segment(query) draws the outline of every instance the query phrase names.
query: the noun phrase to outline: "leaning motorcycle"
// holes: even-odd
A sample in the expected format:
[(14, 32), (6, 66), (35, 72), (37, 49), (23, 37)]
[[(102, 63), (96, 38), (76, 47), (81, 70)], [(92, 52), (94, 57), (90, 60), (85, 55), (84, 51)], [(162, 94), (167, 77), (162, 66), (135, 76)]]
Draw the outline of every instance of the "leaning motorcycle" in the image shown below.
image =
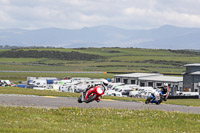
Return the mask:
[(158, 90), (153, 93), (151, 93), (151, 96), (150, 96), (146, 99), (145, 104), (154, 103), (158, 105), (162, 102), (163, 98), (162, 97), (163, 93), (162, 95), (162, 91)]
[(89, 103), (95, 100), (98, 102), (100, 101), (100, 97), (104, 94), (104, 89), (102, 89), (99, 85), (94, 87), (92, 88), (91, 88), (85, 92), (82, 92), (81, 96), (78, 98), (78, 102), (80, 103), (85, 102), (85, 103)]

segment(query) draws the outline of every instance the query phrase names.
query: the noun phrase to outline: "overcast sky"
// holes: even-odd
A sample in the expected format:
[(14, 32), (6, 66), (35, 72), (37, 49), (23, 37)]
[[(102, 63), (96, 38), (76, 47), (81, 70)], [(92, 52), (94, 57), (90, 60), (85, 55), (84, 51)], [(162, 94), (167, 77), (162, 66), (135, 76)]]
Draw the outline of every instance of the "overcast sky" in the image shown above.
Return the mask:
[(0, 29), (13, 28), (34, 29), (52, 27), (72, 29), (102, 25), (110, 25), (122, 28), (129, 29), (147, 29), (161, 26), (166, 24), (183, 27), (200, 27), (200, 0), (0, 0)]

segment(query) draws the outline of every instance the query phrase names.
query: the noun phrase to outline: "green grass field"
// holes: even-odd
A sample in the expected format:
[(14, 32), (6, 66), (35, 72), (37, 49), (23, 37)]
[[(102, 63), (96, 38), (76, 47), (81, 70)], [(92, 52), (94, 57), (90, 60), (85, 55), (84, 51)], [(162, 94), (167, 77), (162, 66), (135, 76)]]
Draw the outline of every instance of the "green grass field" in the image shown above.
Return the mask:
[(153, 49), (149, 49), (127, 48), (97, 48), (63, 49), (56, 48), (52, 49), (43, 48), (39, 49), (20, 49), (23, 50), (39, 50), (37, 51), (47, 50), (51, 51), (52, 50), (56, 51), (67, 52), (76, 51), (81, 53), (94, 54), (106, 57), (103, 59), (99, 59), (91, 61), (73, 60), (59, 60), (43, 58), (0, 58), (0, 70), (18, 70), (35, 71), (39, 70), (46, 71), (93, 71), (124, 72), (148, 72), (157, 71), (163, 73), (182, 73), (185, 69), (183, 65), (189, 63), (193, 63), (200, 62), (200, 57), (198, 53), (192, 52), (186, 53), (173, 51), (169, 50)]
[[(0, 94), (16, 94), (31, 95), (46, 96), (50, 96), (67, 97), (78, 97), (81, 95), (78, 93), (60, 92), (58, 92), (47, 90), (35, 90), (26, 88), (8, 87), (0, 87)], [(168, 101), (167, 102), (163, 102), (163, 104), (174, 104), (178, 105), (195, 106), (200, 107), (200, 99), (175, 99), (177, 100), (172, 99), (168, 99)], [(128, 97), (119, 97), (109, 96), (105, 96), (101, 99), (110, 99), (115, 100), (132, 101), (143, 102), (146, 100), (144, 99)]]
[(195, 106), (200, 107), (200, 99), (168, 99), (166, 103), (169, 104), (183, 105), (190, 106)]
[(47, 90), (37, 90), (25, 88), (11, 87), (0, 87), (0, 94), (17, 94), (30, 95), (45, 96), (52, 96), (67, 97), (78, 97), (81, 95), (78, 93), (62, 92), (59, 92)]
[(28, 133), (32, 132), (43, 133), (47, 133), (51, 132), (58, 133), (89, 133), (93, 132), (98, 133), (122, 133), (130, 133), (134, 132), (139, 133), (147, 133), (151, 132), (158, 133), (162, 132), (171, 133), (177, 132), (180, 133), (198, 133), (200, 130), (200, 114), (189, 114), (173, 112), (153, 111), (148, 110), (142, 111), (131, 110), (121, 109), (96, 109), (88, 108), (90, 109), (72, 108), (46, 109), (18, 107), (4, 107), (0, 106), (0, 132), (2, 133), (7, 132), (12, 133)]

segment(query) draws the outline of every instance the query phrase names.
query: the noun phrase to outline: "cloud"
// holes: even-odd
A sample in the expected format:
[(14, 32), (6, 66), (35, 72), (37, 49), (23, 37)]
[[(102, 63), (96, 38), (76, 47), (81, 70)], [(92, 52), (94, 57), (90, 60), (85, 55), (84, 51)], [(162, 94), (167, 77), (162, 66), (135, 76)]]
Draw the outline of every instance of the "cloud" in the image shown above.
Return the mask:
[(158, 27), (162, 25), (167, 24), (178, 26), (193, 27), (200, 27), (200, 10), (199, 8), (200, 2), (193, 0), (170, 0), (166, 1), (150, 0), (98, 0), (56, 0), (58, 1), (50, 0), (0, 0), (0, 28), (22, 28), (26, 29), (43, 28), (49, 27), (70, 28), (80, 28), (99, 25), (111, 25), (123, 28), (131, 29), (140, 28), (147, 28)]

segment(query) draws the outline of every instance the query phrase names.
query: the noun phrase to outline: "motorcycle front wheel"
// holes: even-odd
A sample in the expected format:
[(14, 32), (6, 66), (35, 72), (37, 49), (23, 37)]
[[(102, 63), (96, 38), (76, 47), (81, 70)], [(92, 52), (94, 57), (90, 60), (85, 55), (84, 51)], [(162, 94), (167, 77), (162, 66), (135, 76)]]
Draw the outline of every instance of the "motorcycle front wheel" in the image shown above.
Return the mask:
[(149, 104), (151, 100), (151, 97), (148, 97), (145, 102), (145, 104)]
[(82, 98), (81, 100), (82, 94), (78, 99), (78, 103), (82, 103)]
[(96, 98), (96, 94), (91, 95), (93, 96), (89, 95), (85, 102), (88, 103), (92, 101)]
[(158, 105), (160, 104), (160, 101), (159, 101), (155, 104)]

